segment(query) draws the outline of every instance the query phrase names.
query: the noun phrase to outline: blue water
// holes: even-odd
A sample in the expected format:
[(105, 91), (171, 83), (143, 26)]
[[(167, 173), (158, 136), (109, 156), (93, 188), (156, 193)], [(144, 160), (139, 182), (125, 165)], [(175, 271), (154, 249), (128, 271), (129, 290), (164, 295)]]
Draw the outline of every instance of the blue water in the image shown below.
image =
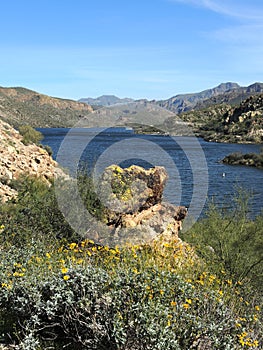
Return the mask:
[(219, 162), (227, 155), (234, 152), (248, 153), (253, 152), (259, 153), (261, 145), (251, 144), (232, 144), (207, 142), (200, 138), (190, 137), (174, 137), (158, 135), (136, 135), (131, 131), (124, 128), (98, 129), (77, 129), (69, 131), (71, 129), (52, 128), (54, 129), (39, 129), (44, 136), (42, 143), (51, 147), (53, 151), (53, 156), (64, 168), (68, 168), (74, 176), (81, 163), (86, 163), (89, 173), (99, 176), (105, 167), (112, 164), (118, 164), (124, 167), (135, 164), (147, 167), (159, 165), (164, 166), (169, 174), (169, 178), (164, 195), (166, 200), (177, 205), (184, 205), (188, 207), (193, 218), (204, 214), (208, 204), (212, 200), (220, 206), (229, 206), (233, 204), (232, 197), (239, 187), (251, 193), (250, 208), (251, 216), (254, 217), (261, 213), (263, 201), (263, 170), (251, 167), (226, 165)]

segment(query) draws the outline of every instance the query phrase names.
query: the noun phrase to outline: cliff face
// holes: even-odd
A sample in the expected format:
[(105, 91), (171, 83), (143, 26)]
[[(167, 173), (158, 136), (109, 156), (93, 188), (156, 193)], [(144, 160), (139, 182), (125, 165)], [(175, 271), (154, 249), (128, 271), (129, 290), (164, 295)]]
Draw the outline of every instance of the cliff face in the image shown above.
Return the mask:
[(244, 101), (237, 107), (230, 110), (224, 114), (223, 119), (224, 127), (224, 131), (226, 135), (233, 135), (233, 136), (237, 142), (240, 138), (246, 141), (259, 142), (259, 143), (263, 142), (263, 94), (259, 94), (251, 97)]
[(48, 182), (60, 173), (57, 167), (57, 163), (52, 159), (44, 149), (34, 144), (25, 146), (22, 141), (22, 137), (15, 129), (5, 122), (0, 120), (0, 201), (4, 202), (16, 196), (16, 191), (11, 186), (12, 180), (16, 179), (23, 174), (27, 174), (39, 177)]

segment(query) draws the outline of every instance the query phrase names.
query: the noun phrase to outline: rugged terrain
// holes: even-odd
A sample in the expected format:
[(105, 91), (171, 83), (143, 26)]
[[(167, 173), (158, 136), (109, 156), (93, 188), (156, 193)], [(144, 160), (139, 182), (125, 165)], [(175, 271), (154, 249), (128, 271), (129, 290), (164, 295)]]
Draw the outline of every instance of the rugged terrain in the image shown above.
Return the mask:
[(57, 167), (57, 163), (49, 155), (46, 150), (34, 144), (26, 145), (22, 142), (22, 137), (15, 129), (5, 122), (0, 120), (0, 201), (4, 202), (16, 196), (16, 192), (12, 186), (12, 181), (19, 178), (22, 175), (28, 174), (34, 176), (39, 177), (48, 182), (54, 178), (57, 175), (62, 173)]
[(195, 93), (187, 94), (180, 94), (165, 100), (155, 102), (160, 106), (172, 111), (177, 114), (192, 110), (201, 109), (218, 104), (227, 104), (234, 105), (239, 103), (243, 100), (251, 96), (256, 94), (263, 93), (263, 83), (255, 83), (246, 87), (241, 87), (236, 83), (229, 82), (220, 84), (216, 87), (199, 92)]
[[(201, 109), (191, 111), (180, 114), (180, 118), (191, 126), (196, 135), (204, 138), (209, 141), (224, 142), (246, 142), (263, 143), (263, 94), (255, 94), (257, 95), (251, 96), (236, 106), (232, 106), (224, 103), (211, 106)], [(174, 134), (177, 130), (177, 122), (175, 118), (171, 117), (165, 121), (164, 126), (170, 134)]]
[(92, 111), (92, 107), (84, 103), (78, 102), (71, 100), (56, 98), (41, 94), (37, 92), (20, 87), (10, 88), (6, 88), (0, 87), (0, 118), (16, 127), (27, 124), (33, 127), (71, 127), (80, 119)]

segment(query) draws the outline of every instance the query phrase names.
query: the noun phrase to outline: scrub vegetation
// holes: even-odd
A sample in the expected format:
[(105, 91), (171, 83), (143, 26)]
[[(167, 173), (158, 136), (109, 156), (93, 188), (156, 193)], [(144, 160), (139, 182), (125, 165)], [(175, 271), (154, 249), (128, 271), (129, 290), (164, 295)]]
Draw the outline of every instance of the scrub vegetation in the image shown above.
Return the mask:
[[(19, 192), (18, 198), (0, 206), (0, 333), (2, 344), (15, 345), (17, 349), (33, 350), (54, 349), (109, 349), (113, 350), (214, 349), (262, 349), (262, 258), (263, 249), (262, 244), (263, 214), (252, 221), (247, 216), (247, 197), (242, 194), (236, 198), (236, 209), (228, 213), (212, 205), (206, 216), (189, 231), (182, 233), (181, 239), (166, 241), (159, 240), (152, 244), (120, 247), (101, 246), (88, 239), (78, 236), (65, 220), (57, 205), (54, 186), (48, 187), (38, 179), (24, 178), (12, 184)], [(92, 208), (94, 195), (89, 178), (84, 187), (85, 180), (82, 176), (81, 186), (86, 189), (85, 201), (88, 208)]]

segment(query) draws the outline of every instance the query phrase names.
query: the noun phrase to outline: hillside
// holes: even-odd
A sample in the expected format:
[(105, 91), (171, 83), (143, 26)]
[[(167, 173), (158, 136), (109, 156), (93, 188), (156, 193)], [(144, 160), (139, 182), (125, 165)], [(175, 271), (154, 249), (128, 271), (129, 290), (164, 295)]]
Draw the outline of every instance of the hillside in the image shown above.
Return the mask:
[(188, 94), (183, 94), (177, 95), (166, 100), (155, 102), (160, 106), (172, 111), (177, 114), (178, 114), (192, 110), (198, 110), (206, 108), (212, 106), (220, 104), (224, 104), (235, 105), (239, 103), (249, 97), (256, 94), (263, 93), (263, 83), (256, 83), (252, 84), (247, 87), (242, 87), (235, 83), (223, 83), (218, 86), (214, 88), (208, 89), (201, 92)]
[(247, 99), (249, 97), (258, 94), (263, 93), (263, 83), (255, 83), (246, 87), (237, 87), (239, 88), (229, 90), (221, 94), (217, 95), (205, 100), (198, 102), (196, 106), (195, 105), (195, 109), (201, 109), (218, 104), (225, 104), (236, 105)]
[(81, 102), (86, 103), (90, 105), (99, 106), (109, 106), (117, 104), (121, 104), (126, 103), (133, 102), (133, 99), (129, 98), (120, 98), (116, 96), (112, 95), (102, 95), (102, 96), (95, 98), (87, 97), (89, 98), (82, 98), (77, 101)]
[[(191, 125), (196, 135), (203, 137), (207, 140), (219, 142), (252, 142), (259, 143), (263, 142), (263, 94), (259, 94), (250, 97), (236, 106), (232, 106), (224, 103), (211, 106), (206, 108), (187, 112), (180, 114), (180, 118)], [(165, 121), (164, 126), (169, 133), (173, 134), (176, 130), (176, 119), (172, 117)]]
[(0, 118), (16, 127), (24, 124), (28, 124), (34, 127), (68, 127), (72, 126), (83, 116), (91, 112), (92, 109), (89, 105), (71, 100), (56, 98), (41, 94), (37, 92), (20, 87), (8, 88), (0, 87)]
[(194, 109), (197, 104), (201, 101), (208, 99), (215, 96), (221, 95), (227, 91), (232, 91), (241, 87), (236, 83), (226, 82), (228, 83), (223, 83), (213, 88), (205, 90), (201, 92), (186, 94), (180, 94), (165, 100), (155, 102), (160, 106), (172, 111), (177, 114)]
[(26, 145), (22, 142), (23, 138), (15, 129), (8, 124), (0, 120), (0, 202), (4, 202), (16, 196), (17, 192), (12, 186), (12, 181), (18, 179), (20, 175), (29, 174), (45, 180), (43, 181), (48, 181), (54, 178), (55, 174), (63, 174), (57, 169), (57, 164), (47, 152), (46, 150), (34, 144)]

